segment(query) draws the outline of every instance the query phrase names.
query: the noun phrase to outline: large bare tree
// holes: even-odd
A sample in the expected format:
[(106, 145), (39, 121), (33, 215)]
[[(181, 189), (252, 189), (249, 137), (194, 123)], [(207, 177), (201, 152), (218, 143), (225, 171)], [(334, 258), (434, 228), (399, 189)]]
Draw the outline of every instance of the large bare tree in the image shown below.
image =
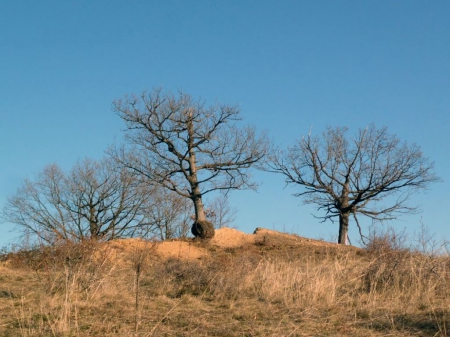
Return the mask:
[(417, 207), (407, 206), (407, 201), (413, 192), (424, 189), (431, 183), (439, 180), (434, 173), (434, 164), (424, 157), (418, 146), (403, 143), (395, 136), (389, 134), (387, 128), (377, 128), (372, 125), (364, 129), (360, 129), (355, 137), (347, 137), (348, 128), (327, 128), (321, 138), (308, 135), (286, 150), (272, 156), (269, 166), (270, 171), (284, 175), (287, 184), (300, 185), (304, 190), (294, 195), (304, 197), (304, 204), (318, 204), (318, 210), (326, 211), (324, 215), (319, 217), (325, 220), (339, 218), (339, 232), (338, 243), (343, 244), (347, 242), (350, 215), (354, 218), (359, 229), (361, 237), (363, 237), (358, 215), (366, 216), (379, 221), (393, 219), (402, 214), (416, 211)]
[(189, 95), (182, 92), (175, 94), (164, 92), (159, 88), (149, 92), (145, 92), (138, 96), (128, 96), (113, 103), (114, 109), (127, 124), (126, 139), (133, 149), (129, 151), (111, 150), (114, 157), (126, 167), (132, 169), (151, 181), (192, 200), (195, 212), (195, 221), (191, 230), (195, 236), (205, 238), (214, 236), (214, 228), (207, 220), (202, 199), (205, 194), (214, 191), (226, 191), (234, 189), (255, 188), (255, 184), (250, 181), (249, 169), (266, 155), (266, 137), (257, 136), (254, 127), (238, 128), (236, 122), (240, 121), (239, 110), (236, 106), (221, 104), (206, 106), (204, 102), (195, 100)]
[(79, 241), (85, 239), (104, 239), (108, 240), (113, 238), (133, 236), (144, 219), (140, 213), (140, 207), (142, 203), (144, 194), (138, 190), (131, 172), (124, 169), (117, 170), (114, 162), (110, 159), (95, 161), (86, 159), (77, 163), (69, 173), (65, 173), (58, 165), (54, 164), (49, 165), (37, 175), (35, 180), (25, 180), (22, 187), (18, 189), (17, 193), (8, 199), (2, 214), (2, 218), (17, 225), (22, 232), (27, 235), (31, 234), (50, 244), (60, 241)]

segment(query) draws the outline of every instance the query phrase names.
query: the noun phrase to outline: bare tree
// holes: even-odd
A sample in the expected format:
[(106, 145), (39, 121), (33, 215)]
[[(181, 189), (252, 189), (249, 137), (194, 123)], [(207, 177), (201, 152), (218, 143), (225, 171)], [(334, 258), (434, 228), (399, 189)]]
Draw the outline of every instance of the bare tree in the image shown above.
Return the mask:
[(190, 208), (188, 204), (189, 200), (173, 192), (158, 186), (154, 186), (152, 191), (147, 196), (142, 208), (142, 214), (145, 216), (146, 222), (142, 227), (142, 232), (143, 236), (148, 236), (152, 237), (157, 236), (160, 240), (164, 240), (181, 237), (183, 238), (187, 236), (190, 228), (189, 221), (190, 217), (189, 214)]
[(222, 193), (215, 198), (209, 203), (207, 204), (206, 213), (207, 218), (210, 219), (215, 226), (215, 228), (219, 228), (228, 227), (235, 221), (236, 217), (237, 210), (231, 207), (229, 203), (228, 195)]
[(218, 105), (206, 106), (202, 101), (196, 101), (188, 95), (181, 92), (176, 95), (157, 89), (149, 93), (145, 92), (138, 96), (126, 97), (113, 103), (114, 109), (127, 125), (126, 136), (127, 142), (135, 148), (129, 152), (112, 151), (113, 156), (125, 166), (181, 196), (192, 200), (195, 212), (195, 220), (192, 230), (195, 236), (205, 238), (214, 236), (212, 224), (207, 221), (202, 197), (209, 192), (234, 189), (255, 188), (255, 184), (251, 182), (248, 169), (263, 158), (266, 152), (266, 138), (256, 136), (254, 128), (248, 127), (240, 130), (235, 123), (240, 120), (238, 107), (226, 105)]
[(5, 220), (15, 224), (26, 234), (32, 234), (51, 244), (61, 240), (68, 241), (79, 241), (86, 238), (99, 239), (110, 239), (127, 236), (132, 236), (143, 220), (139, 212), (143, 197), (138, 191), (132, 174), (124, 169), (117, 170), (112, 160), (108, 159), (98, 162), (91, 160), (85, 160), (76, 164), (67, 175), (55, 164), (47, 166), (43, 171), (39, 173), (34, 181), (25, 180), (23, 185), (16, 194), (8, 199), (2, 215)]
[(285, 152), (281, 152), (271, 158), (270, 171), (284, 175), (288, 184), (297, 184), (303, 187), (303, 191), (294, 195), (304, 197), (304, 204), (318, 204), (318, 210), (324, 210), (326, 215), (318, 217), (324, 220), (339, 218), (339, 234), (338, 243), (342, 244), (347, 243), (349, 219), (352, 215), (359, 229), (361, 237), (363, 237), (357, 215), (362, 215), (379, 221), (394, 219), (401, 214), (417, 211), (417, 207), (408, 206), (406, 202), (413, 192), (424, 189), (431, 183), (440, 180), (434, 173), (434, 163), (425, 158), (418, 146), (402, 143), (396, 136), (388, 134), (387, 128), (378, 129), (373, 125), (359, 131), (355, 138), (347, 137), (348, 128), (327, 128), (321, 138), (313, 138), (310, 134)]

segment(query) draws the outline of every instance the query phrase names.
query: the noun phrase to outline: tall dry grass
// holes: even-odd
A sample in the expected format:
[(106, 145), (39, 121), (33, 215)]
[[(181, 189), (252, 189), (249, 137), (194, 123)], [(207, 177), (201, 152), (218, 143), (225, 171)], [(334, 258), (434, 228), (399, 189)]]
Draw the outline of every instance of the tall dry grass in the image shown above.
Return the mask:
[(199, 260), (161, 259), (154, 254), (155, 244), (136, 240), (124, 246), (91, 242), (18, 252), (9, 256), (1, 270), (0, 284), (2, 319), (0, 336), (289, 336), (386, 336), (448, 336), (450, 325), (450, 259), (448, 255), (417, 251), (400, 247), (392, 236), (374, 237), (363, 251), (341, 247), (319, 251), (314, 248), (295, 247), (290, 250), (302, 249), (303, 254), (290, 254), (281, 247), (276, 250), (263, 245), (224, 250), (213, 248), (210, 257)]

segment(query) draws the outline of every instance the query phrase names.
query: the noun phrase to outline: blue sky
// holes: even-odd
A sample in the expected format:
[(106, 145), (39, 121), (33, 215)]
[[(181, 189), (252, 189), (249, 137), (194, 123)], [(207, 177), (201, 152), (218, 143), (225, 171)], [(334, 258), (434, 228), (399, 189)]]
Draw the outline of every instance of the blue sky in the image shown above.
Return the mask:
[[(269, 1), (264, 0), (120, 1), (39, 1), (24, 0), (0, 2), (0, 65), (0, 208), (26, 177), (31, 178), (48, 164), (55, 163), (69, 170), (79, 158), (101, 158), (109, 145), (122, 137), (123, 122), (111, 111), (111, 102), (125, 95), (160, 86), (170, 90), (180, 89), (211, 102), (239, 104), (245, 122), (268, 132), (275, 142), (283, 146), (289, 145), (313, 128), (313, 133), (318, 134), (327, 126), (347, 126), (354, 131), (371, 123), (387, 127), (402, 140), (420, 145), (425, 155), (435, 161), (437, 174), (444, 178), (442, 183), (431, 185), (428, 193), (412, 197), (411, 204), (420, 204), (423, 211), (390, 224), (413, 235), (422, 222), (439, 238), (450, 239), (450, 229), (447, 211), (450, 207), (450, 186), (447, 172), (450, 165), (450, 36), (450, 1)], [(321, 223), (310, 214), (316, 211), (291, 195), (296, 188), (285, 188), (282, 177), (256, 172), (254, 178), (263, 183), (257, 193), (249, 191), (231, 193), (232, 205), (238, 209), (236, 227), (251, 233), (257, 226), (294, 232), (307, 237), (331, 239), (337, 235), (337, 224)], [(10, 232), (11, 224), (0, 224), (0, 247), (13, 241), (17, 234)], [(356, 228), (350, 227), (351, 235), (356, 238)]]

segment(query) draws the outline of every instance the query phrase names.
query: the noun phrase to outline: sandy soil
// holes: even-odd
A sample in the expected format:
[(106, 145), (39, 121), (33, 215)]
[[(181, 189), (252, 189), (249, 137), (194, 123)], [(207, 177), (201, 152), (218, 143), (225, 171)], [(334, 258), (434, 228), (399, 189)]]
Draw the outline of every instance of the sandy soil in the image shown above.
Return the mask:
[[(272, 246), (284, 245), (289, 246), (308, 245), (335, 245), (330, 243), (304, 238), (294, 235), (279, 232), (262, 228), (256, 228), (254, 233), (248, 234), (233, 228), (222, 228), (217, 230), (214, 237), (207, 245), (223, 248), (235, 248), (253, 244), (261, 243)], [(208, 247), (202, 247), (202, 244), (197, 243), (192, 240), (185, 241), (173, 240), (169, 240), (157, 243), (144, 241), (139, 239), (126, 239), (111, 242), (111, 248), (116, 251), (116, 256), (119, 257), (124, 254), (129, 255), (134, 250), (138, 251), (144, 248), (145, 250), (154, 249), (155, 254), (163, 258), (198, 259), (209, 255)]]
[[(253, 234), (248, 234), (233, 228), (222, 228), (215, 231), (215, 235), (208, 244), (214, 246), (222, 248), (236, 248), (251, 244), (261, 243), (277, 245), (298, 245), (304, 243), (310, 245), (325, 245), (330, 244), (319, 241), (304, 238), (294, 235), (279, 232), (262, 228), (256, 228)], [(184, 259), (196, 259), (208, 255), (208, 250), (193, 242), (177, 241), (165, 241), (158, 244), (156, 251), (162, 258), (173, 257)]]
[(233, 247), (239, 247), (248, 244), (255, 243), (257, 237), (253, 234), (247, 234), (243, 232), (236, 229), (230, 228), (222, 228), (215, 231), (215, 235), (210, 242), (212, 245), (224, 248)]

